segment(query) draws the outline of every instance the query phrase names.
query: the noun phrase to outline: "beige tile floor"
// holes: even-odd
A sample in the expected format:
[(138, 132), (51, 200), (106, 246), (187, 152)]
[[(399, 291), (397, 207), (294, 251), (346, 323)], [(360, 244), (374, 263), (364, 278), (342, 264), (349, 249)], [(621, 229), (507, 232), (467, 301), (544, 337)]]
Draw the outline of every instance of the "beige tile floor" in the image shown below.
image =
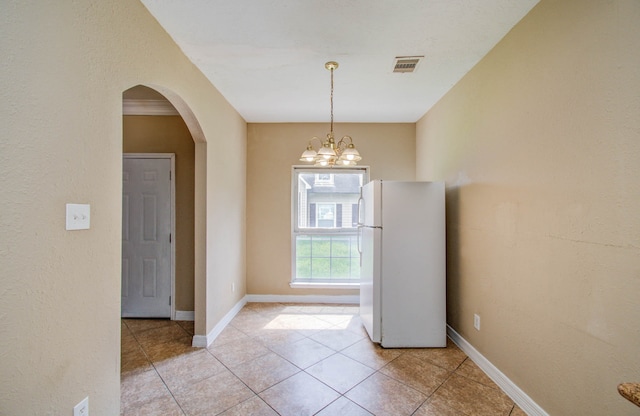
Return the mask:
[(121, 415), (290, 415), (349, 416), (372, 415), (456, 416), (465, 415), (526, 415), (451, 341), (445, 349), (382, 349), (368, 339), (359, 319), (357, 305), (248, 303), (208, 348), (192, 348), (193, 322), (122, 319)]

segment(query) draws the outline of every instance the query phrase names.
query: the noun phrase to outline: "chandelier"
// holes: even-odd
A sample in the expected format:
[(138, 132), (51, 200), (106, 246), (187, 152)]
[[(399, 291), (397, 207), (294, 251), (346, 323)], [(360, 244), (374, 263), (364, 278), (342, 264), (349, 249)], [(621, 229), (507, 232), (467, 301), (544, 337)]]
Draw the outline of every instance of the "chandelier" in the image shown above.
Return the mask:
[[(330, 61), (325, 64), (325, 68), (331, 71), (331, 80), (330, 109), (331, 118), (330, 125), (330, 131), (326, 136), (325, 140), (321, 141), (318, 137), (314, 137), (309, 140), (307, 148), (302, 154), (300, 161), (307, 162), (314, 162), (315, 166), (327, 167), (340, 166), (355, 166), (361, 159), (360, 155), (354, 144), (351, 136), (344, 136), (336, 143), (334, 138), (333, 127), (333, 71), (338, 68), (338, 62)], [(312, 146), (315, 139), (318, 143), (319, 147), (317, 151)]]

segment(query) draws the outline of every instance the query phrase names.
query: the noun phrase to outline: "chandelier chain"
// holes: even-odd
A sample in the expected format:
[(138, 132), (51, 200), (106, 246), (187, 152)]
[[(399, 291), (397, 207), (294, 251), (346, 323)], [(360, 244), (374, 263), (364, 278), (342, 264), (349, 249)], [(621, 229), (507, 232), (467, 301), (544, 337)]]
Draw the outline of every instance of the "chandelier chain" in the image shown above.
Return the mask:
[[(345, 136), (336, 142), (334, 136), (333, 130), (334, 124), (334, 104), (333, 100), (334, 96), (334, 70), (338, 67), (338, 63), (334, 61), (325, 62), (325, 68), (330, 70), (330, 132), (324, 141), (317, 137), (310, 138), (307, 148), (301, 156), (300, 161), (311, 162), (315, 162), (315, 165), (320, 167), (349, 166), (354, 166), (362, 159), (359, 153), (356, 149), (351, 136)], [(318, 141), (320, 146), (316, 152), (312, 143), (314, 140)]]
[(330, 92), (331, 90), (330, 97), (330, 110), (331, 118), (330, 116), (331, 121), (330, 126), (330, 132), (332, 137), (333, 135), (333, 126), (334, 122), (333, 115), (333, 96), (334, 84), (333, 75), (334, 69), (332, 66), (330, 70), (331, 74), (331, 85)]

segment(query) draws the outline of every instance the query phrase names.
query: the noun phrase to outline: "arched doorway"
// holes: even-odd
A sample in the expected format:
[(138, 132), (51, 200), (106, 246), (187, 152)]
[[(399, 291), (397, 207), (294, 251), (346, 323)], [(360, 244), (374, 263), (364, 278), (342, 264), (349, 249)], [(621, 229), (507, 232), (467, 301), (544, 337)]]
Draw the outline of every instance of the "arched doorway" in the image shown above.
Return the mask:
[(171, 305), (171, 318), (181, 320), (195, 320), (198, 334), (198, 320), (196, 311), (202, 307), (195, 298), (198, 276), (204, 280), (204, 256), (197, 254), (204, 252), (205, 239), (203, 234), (204, 208), (205, 158), (201, 156), (206, 149), (202, 132), (197, 121), (184, 101), (174, 93), (161, 87), (150, 85), (146, 86), (138, 85), (123, 92), (123, 153), (146, 154), (175, 154), (175, 170), (174, 174), (175, 192), (175, 234), (170, 237), (174, 243), (175, 259), (172, 265), (175, 277), (172, 282)]

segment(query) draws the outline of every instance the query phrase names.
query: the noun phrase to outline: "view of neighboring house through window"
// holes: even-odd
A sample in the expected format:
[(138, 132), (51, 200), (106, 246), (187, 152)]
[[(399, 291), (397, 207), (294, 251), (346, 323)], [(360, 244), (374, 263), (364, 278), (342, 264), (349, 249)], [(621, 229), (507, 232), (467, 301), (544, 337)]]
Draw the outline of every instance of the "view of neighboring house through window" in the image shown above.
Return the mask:
[(293, 282), (340, 283), (358, 283), (360, 276), (360, 263), (357, 243), (358, 202), (361, 186), (368, 181), (368, 168), (342, 168), (324, 169), (301, 167), (293, 167), (293, 206)]

